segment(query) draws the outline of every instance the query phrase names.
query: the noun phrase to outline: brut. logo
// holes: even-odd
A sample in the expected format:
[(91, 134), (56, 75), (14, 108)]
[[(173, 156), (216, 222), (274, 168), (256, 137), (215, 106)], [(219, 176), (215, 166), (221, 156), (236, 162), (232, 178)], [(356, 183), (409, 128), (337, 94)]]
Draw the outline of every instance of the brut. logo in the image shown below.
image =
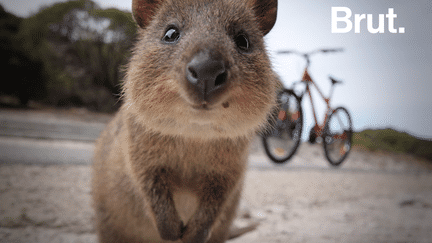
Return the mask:
[[(385, 18), (387, 19), (388, 25), (387, 23), (389, 33), (405, 33), (405, 28), (403, 27), (395, 28), (395, 19), (397, 18), (397, 14), (395, 14), (393, 8), (389, 8), (387, 14), (378, 14), (378, 26), (374, 28), (373, 15), (371, 14), (354, 14), (354, 33), (361, 33), (361, 24), (362, 20), (366, 19), (367, 27), (368, 32), (373, 34), (380, 33), (385, 33)], [(352, 15), (351, 9), (347, 7), (332, 7), (331, 12), (331, 33), (347, 33), (351, 31), (353, 27), (353, 23), (351, 19)], [(341, 23), (345, 23), (344, 27), (339, 27), (338, 24)], [(345, 13), (345, 15), (339, 17), (337, 13)]]

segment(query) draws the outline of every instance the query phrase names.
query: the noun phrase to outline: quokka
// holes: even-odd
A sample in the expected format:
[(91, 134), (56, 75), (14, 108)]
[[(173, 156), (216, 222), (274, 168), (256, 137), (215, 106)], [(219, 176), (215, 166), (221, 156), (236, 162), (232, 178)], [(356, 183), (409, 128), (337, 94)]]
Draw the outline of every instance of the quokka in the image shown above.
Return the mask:
[(98, 139), (94, 156), (92, 189), (97, 225), (97, 230), (100, 242), (165, 242), (202, 243), (225, 242), (230, 234), (230, 229), (240, 197), (247, 163), (248, 144), (258, 130), (265, 125), (271, 109), (275, 106), (277, 79), (274, 74), (262, 39), (272, 28), (276, 20), (277, 0), (133, 0), (133, 16), (139, 27), (139, 37), (128, 65), (124, 82), (123, 105)]

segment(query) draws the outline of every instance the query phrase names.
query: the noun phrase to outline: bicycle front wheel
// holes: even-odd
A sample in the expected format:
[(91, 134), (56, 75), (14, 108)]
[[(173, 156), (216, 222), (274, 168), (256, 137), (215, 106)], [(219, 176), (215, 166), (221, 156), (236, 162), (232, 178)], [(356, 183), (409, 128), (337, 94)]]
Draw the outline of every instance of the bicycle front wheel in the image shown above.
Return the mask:
[(291, 90), (286, 90), (286, 89), (278, 94), (278, 108), (274, 111), (270, 120), (271, 125), (269, 129), (262, 137), (264, 148), (266, 153), (271, 160), (276, 163), (283, 163), (290, 159), (295, 153), (300, 143), (303, 124), (303, 115), (300, 100), (296, 94)]
[(324, 131), (323, 140), (325, 155), (330, 164), (334, 166), (339, 166), (347, 157), (351, 149), (352, 141), (353, 130), (352, 125), (352, 121), (350, 115), (347, 110), (343, 107), (335, 108), (328, 118)]

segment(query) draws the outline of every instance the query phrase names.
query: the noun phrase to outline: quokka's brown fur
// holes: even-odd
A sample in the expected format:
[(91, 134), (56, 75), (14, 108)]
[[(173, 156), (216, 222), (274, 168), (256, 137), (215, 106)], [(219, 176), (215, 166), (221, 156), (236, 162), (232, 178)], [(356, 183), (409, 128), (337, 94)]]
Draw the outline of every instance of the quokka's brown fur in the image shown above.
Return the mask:
[[(247, 147), (255, 132), (262, 127), (275, 102), (276, 82), (263, 41), (263, 35), (267, 34), (273, 26), (276, 19), (277, 1), (243, 0), (158, 0), (133, 0), (133, 16), (140, 28), (139, 38), (128, 66), (124, 85), (123, 104), (119, 112), (103, 132), (97, 142), (93, 166), (92, 193), (96, 212), (97, 230), (100, 242), (225, 242), (238, 205), (247, 161)], [(212, 82), (208, 75), (215, 68), (219, 68)], [(172, 35), (171, 28), (178, 32), (179, 36)]]

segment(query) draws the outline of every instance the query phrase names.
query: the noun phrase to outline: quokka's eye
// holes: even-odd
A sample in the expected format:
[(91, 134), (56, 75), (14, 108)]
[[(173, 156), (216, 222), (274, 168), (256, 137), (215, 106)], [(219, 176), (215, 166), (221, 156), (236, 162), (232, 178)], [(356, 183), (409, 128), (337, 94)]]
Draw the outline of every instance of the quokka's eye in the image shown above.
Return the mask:
[(174, 26), (172, 26), (168, 28), (163, 37), (162, 40), (163, 41), (167, 43), (174, 43), (178, 41), (180, 37), (180, 32), (178, 28)]
[(234, 39), (235, 43), (239, 49), (240, 51), (245, 52), (249, 52), (250, 50), (250, 42), (248, 36), (244, 34), (239, 34), (234, 37)]

